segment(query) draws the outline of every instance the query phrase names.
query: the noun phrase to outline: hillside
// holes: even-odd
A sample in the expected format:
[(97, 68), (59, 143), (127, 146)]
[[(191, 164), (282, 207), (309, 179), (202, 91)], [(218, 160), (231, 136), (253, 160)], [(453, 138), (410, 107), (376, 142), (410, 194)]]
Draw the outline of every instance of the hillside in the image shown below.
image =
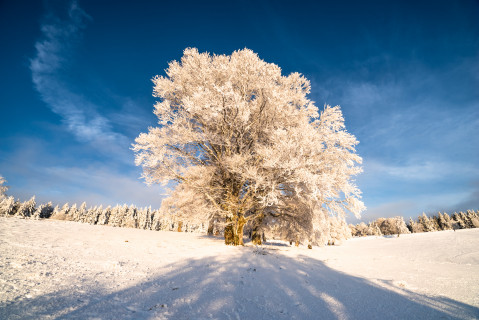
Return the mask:
[(14, 217), (0, 217), (0, 319), (74, 318), (85, 319), (383, 319), (472, 319), (479, 317), (479, 229), (473, 229), (402, 235), (398, 238), (371, 237), (348, 240), (343, 245), (320, 248), (291, 247), (284, 243), (269, 243), (261, 247), (237, 247), (225, 246), (222, 239), (195, 234), (97, 226), (73, 222), (48, 220), (27, 220)]

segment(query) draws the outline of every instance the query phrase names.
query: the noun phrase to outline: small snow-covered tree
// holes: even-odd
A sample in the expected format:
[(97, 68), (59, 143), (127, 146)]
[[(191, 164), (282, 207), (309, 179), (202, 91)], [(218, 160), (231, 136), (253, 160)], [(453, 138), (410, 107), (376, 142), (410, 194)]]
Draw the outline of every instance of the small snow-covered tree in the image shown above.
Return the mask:
[(472, 210), (467, 210), (466, 213), (462, 212), (460, 212), (461, 217), (464, 222), (465, 227), (468, 228), (472, 228), (474, 227), (471, 219), (472, 218), (471, 211)]
[(453, 228), (453, 222), (450, 216), (446, 213), (443, 214), (443, 215), (445, 226), (444, 224), (445, 230), (452, 230)]
[(147, 207), (140, 209), (138, 213), (138, 227), (141, 229), (147, 229), (147, 230), (151, 229), (151, 218), (152, 220), (151, 213), (151, 207)]
[(99, 218), (102, 213), (102, 209), (96, 206), (95, 207), (88, 209), (88, 217), (87, 222), (91, 224), (97, 224)]
[(70, 208), (68, 212), (67, 219), (73, 221), (78, 221), (79, 215), (79, 208), (78, 210), (77, 205), (75, 202)]
[(366, 223), (362, 222), (358, 224), (353, 228), (355, 229), (351, 229), (352, 231), (352, 235), (359, 237), (368, 235), (366, 233), (367, 226)]
[(472, 226), (472, 228), (479, 228), (479, 211), (473, 212), (475, 211), (470, 210), (470, 212), (468, 209), (468, 212), (470, 215), (471, 222)]
[(104, 210), (101, 204), (98, 209), (99, 215), (97, 224), (102, 225), (106, 225), (109, 223), (109, 219), (112, 211), (110, 206), (109, 206), (106, 208)]
[(11, 196), (3, 198), (4, 199), (0, 201), (0, 215), (14, 215), (19, 206), (19, 204), (15, 202), (14, 197), (12, 196)]
[(19, 206), (16, 203), (13, 196), (7, 197), (6, 192), (9, 188), (10, 187), (3, 185), (7, 182), (6, 179), (2, 176), (0, 176), (0, 215), (14, 215)]
[(53, 210), (51, 217), (52, 218), (53, 218), (59, 215), (60, 210), (59, 205), (56, 205)]
[(7, 181), (6, 180), (3, 176), (0, 175), (0, 201), (2, 201), (5, 197), (6, 199), (6, 192), (9, 188), (8, 186), (4, 185)]
[(69, 214), (71, 213), (71, 209), (69, 203), (65, 203), (60, 210), (59, 215), (61, 220), (62, 219), (69, 219)]
[(407, 227), (410, 232), (413, 233), (415, 232), (414, 229), (416, 222), (412, 220), (411, 216), (409, 219), (409, 222), (407, 223)]
[(446, 222), (444, 218), (444, 215), (440, 212), (439, 211), (437, 215), (433, 216), (433, 218), (437, 227), (437, 230), (448, 230), (448, 228)]
[(425, 213), (422, 214), (422, 215), (418, 217), (418, 225), (419, 223), (422, 227), (422, 231), (425, 232), (429, 232), (436, 231), (435, 227), (434, 229), (434, 225), (431, 220), (431, 219), (427, 217)]
[(406, 234), (410, 233), (403, 218), (404, 217), (398, 216), (397, 217), (387, 218), (380, 218), (375, 221), (375, 222), (378, 226), (380, 229), (382, 234), (385, 235), (392, 235), (397, 234), (398, 236), (401, 234)]
[(15, 215), (23, 217), (29, 217), (33, 215), (36, 209), (36, 205), (35, 196), (31, 196), (33, 197), (27, 201), (23, 202), (15, 214)]
[(41, 204), (34, 213), (33, 216), (33, 217), (37, 219), (42, 218), (40, 219), (48, 218), (51, 216), (54, 210), (53, 206), (51, 202), (46, 203), (48, 204)]
[(108, 221), (108, 225), (114, 226), (115, 227), (120, 226), (122, 220), (122, 216), (121, 216), (123, 208), (119, 205), (118, 204), (112, 208), (110, 213)]
[(377, 223), (375, 221), (370, 223), (366, 224), (362, 222), (358, 224), (353, 228), (351, 228), (352, 237), (353, 236), (359, 237), (366, 236), (381, 236), (382, 234), (380, 229)]
[(126, 209), (125, 214), (125, 216), (122, 222), (122, 227), (137, 228), (138, 226), (138, 210), (135, 206), (131, 205), (127, 208), (125, 204)]
[(190, 199), (202, 198), (204, 210), (190, 211), (190, 218), (197, 214), (204, 221), (222, 221), (225, 226), (225, 239), (227, 244), (242, 245), (244, 225), (251, 220), (256, 228), (274, 223), (304, 239), (314, 238), (315, 228), (331, 216), (343, 218), (348, 211), (358, 216), (365, 208), (360, 199), (360, 192), (351, 178), (361, 172), (361, 159), (355, 152), (356, 138), (345, 130), (344, 121), (340, 108), (327, 106), (321, 113), (307, 96), (311, 90), (309, 81), (296, 72), (284, 77), (277, 65), (263, 61), (253, 52), (247, 49), (236, 51), (229, 56), (200, 53), (195, 49), (186, 49), (180, 62), (172, 61), (164, 76), (154, 77), (154, 95), (162, 100), (155, 105), (155, 113), (159, 119), (159, 127), (151, 128), (137, 138), (133, 149), (136, 153), (136, 164), (143, 166), (145, 182), (169, 184), (174, 180)]
[(88, 219), (87, 216), (87, 206), (86, 202), (83, 202), (78, 210), (77, 216), (77, 220), (76, 221), (84, 222)]
[(54, 209), (53, 213), (51, 217), (52, 219), (61, 220), (65, 220), (69, 217), (67, 215), (69, 214), (70, 210), (70, 208), (69, 203), (65, 203), (60, 209), (58, 205), (57, 205)]
[(452, 216), (453, 222), (454, 220), (454, 225), (455, 229), (463, 229), (467, 228), (466, 223), (463, 218), (464, 215), (462, 214), (461, 216), (461, 212), (459, 213), (455, 212)]

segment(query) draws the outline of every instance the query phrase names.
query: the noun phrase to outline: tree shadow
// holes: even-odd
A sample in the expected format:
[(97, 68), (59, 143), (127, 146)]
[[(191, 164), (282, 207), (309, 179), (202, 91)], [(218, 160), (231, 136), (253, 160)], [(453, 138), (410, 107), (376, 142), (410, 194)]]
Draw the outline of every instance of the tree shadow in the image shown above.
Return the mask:
[(48, 318), (53, 314), (56, 318), (76, 319), (351, 319), (478, 319), (479, 308), (443, 297), (421, 295), (384, 280), (372, 281), (342, 273), (328, 267), (323, 262), (304, 255), (293, 259), (275, 250), (247, 247), (227, 261), (225, 257), (186, 260), (179, 264), (168, 265), (165, 269), (171, 271), (116, 292), (103, 292), (101, 288), (86, 292), (69, 292), (59, 291), (27, 300), (21, 300), (1, 307), (0, 317), (5, 319)]

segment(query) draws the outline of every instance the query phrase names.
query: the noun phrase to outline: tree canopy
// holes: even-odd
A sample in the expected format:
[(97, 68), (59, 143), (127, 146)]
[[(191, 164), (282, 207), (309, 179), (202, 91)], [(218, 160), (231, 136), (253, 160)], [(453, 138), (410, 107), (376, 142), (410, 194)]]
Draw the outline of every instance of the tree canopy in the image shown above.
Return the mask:
[(288, 238), (303, 241), (313, 241), (328, 229), (322, 228), (330, 216), (341, 218), (348, 212), (358, 216), (365, 208), (360, 199), (360, 192), (352, 178), (362, 171), (358, 164), (363, 160), (355, 153), (356, 138), (345, 130), (344, 121), (340, 108), (327, 106), (321, 112), (308, 97), (311, 83), (298, 72), (283, 77), (280, 67), (262, 60), (250, 49), (237, 50), (230, 55), (212, 55), (208, 53), (199, 53), (197, 49), (187, 47), (181, 60), (170, 62), (165, 76), (154, 76), (154, 96), (160, 99), (153, 108), (160, 124), (139, 135), (133, 148), (136, 154), (136, 164), (142, 166), (146, 182), (168, 184), (175, 180), (176, 186), (171, 198), (165, 201), (172, 208), (188, 208), (177, 212), (192, 219), (221, 220), (233, 236), (226, 243), (242, 244), (243, 228), (249, 221), (255, 229), (274, 225)]

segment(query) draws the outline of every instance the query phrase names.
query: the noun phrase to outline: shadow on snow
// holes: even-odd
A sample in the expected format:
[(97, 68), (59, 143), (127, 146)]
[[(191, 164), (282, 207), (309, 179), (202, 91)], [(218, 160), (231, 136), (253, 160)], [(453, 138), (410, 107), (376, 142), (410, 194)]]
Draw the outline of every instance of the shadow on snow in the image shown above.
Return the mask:
[[(377, 283), (336, 271), (326, 266), (323, 262), (304, 256), (293, 259), (271, 250), (248, 247), (227, 261), (221, 257), (202, 259), (191, 259), (179, 264), (172, 264), (163, 269), (169, 271), (121, 291), (104, 293), (100, 287), (94, 291), (56, 292), (31, 299), (17, 301), (1, 307), (0, 316), (10, 319), (30, 317), (34, 319), (56, 315), (61, 318), (85, 319), (98, 317), (102, 319), (249, 319), (454, 319), (473, 319), (479, 317), (479, 309), (475, 307), (443, 297), (421, 295), (396, 286), (389, 281), (382, 280)], [(28, 315), (28, 309), (33, 313)]]

